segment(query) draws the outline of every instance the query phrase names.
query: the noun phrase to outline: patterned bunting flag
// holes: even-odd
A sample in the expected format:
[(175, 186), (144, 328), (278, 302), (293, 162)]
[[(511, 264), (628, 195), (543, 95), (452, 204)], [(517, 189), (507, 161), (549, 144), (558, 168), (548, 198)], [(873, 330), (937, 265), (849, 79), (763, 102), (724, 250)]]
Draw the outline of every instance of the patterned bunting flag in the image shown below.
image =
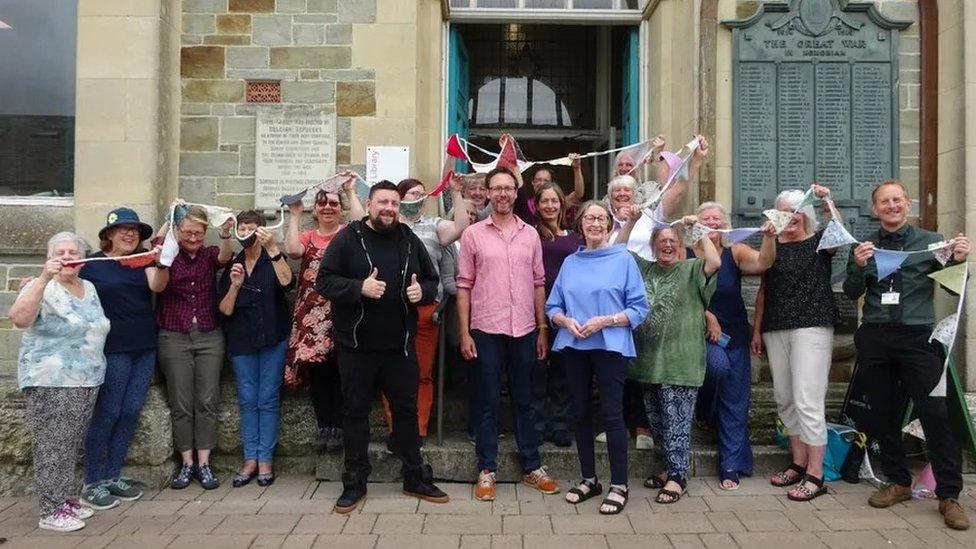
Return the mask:
[(810, 205), (814, 205), (820, 201), (820, 198), (815, 195), (812, 187), (808, 189), (804, 195), (802, 200), (798, 203), (794, 209), (794, 213), (798, 211), (804, 207)]
[(954, 313), (942, 319), (937, 325), (930, 336), (929, 342), (936, 340), (947, 346), (952, 346), (956, 335), (959, 319), (958, 314)]
[(828, 249), (833, 249), (845, 245), (858, 243), (858, 241), (848, 232), (844, 226), (835, 219), (831, 219), (828, 223), (822, 235), (822, 237), (818, 245), (817, 251)]
[(880, 249), (875, 249), (874, 253), (874, 257), (877, 269), (877, 276), (878, 280), (882, 280), (899, 269), (902, 264), (907, 258), (909, 254), (901, 251)]
[(770, 221), (772, 223), (776, 233), (777, 234), (781, 233), (791, 221), (793, 217), (792, 212), (786, 212), (774, 209), (766, 209), (763, 213)]
[(952, 255), (952, 250), (951, 246), (946, 246), (948, 247), (939, 248), (932, 250), (933, 256), (941, 265), (945, 266), (948, 262)]
[(688, 246), (693, 246), (698, 243), (701, 239), (706, 237), (712, 230), (712, 229), (700, 223), (696, 222), (690, 229), (685, 229), (683, 236), (685, 245)]

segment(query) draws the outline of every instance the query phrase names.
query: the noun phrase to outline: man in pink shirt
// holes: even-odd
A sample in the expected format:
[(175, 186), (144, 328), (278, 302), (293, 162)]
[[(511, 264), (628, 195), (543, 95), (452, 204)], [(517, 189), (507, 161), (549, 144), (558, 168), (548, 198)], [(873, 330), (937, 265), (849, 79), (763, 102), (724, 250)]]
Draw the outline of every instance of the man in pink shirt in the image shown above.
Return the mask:
[(560, 487), (541, 465), (535, 413), (532, 403), (532, 369), (535, 360), (545, 358), (547, 350), (544, 278), (541, 244), (537, 231), (512, 213), (517, 191), (515, 175), (507, 168), (498, 167), (487, 174), (486, 181), (492, 212), (490, 217), (471, 226), (462, 234), (457, 279), (457, 297), (461, 355), (472, 363), (479, 396), (479, 415), (475, 418), (476, 442), (479, 476), (475, 492), (476, 500), (493, 501), (497, 452), (497, 422), (502, 374), (507, 374), (510, 395), (516, 406), (516, 437), (523, 474), (523, 482), (547, 494), (557, 493)]

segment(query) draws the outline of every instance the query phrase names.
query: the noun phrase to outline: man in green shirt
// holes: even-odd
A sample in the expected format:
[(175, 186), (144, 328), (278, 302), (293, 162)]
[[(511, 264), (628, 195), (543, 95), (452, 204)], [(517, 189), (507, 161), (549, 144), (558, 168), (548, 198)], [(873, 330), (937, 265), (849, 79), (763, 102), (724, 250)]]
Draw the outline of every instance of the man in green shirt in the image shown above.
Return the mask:
[[(879, 281), (876, 263), (872, 261), (876, 249), (911, 251), (928, 249), (928, 245), (943, 240), (943, 236), (906, 224), (911, 203), (904, 185), (894, 179), (878, 184), (872, 193), (872, 211), (882, 225), (874, 236), (852, 249), (844, 285), (844, 293), (851, 299), (864, 298), (862, 322), (854, 336), (859, 367), (866, 369), (871, 383), (867, 392), (880, 446), (882, 468), (890, 483), (869, 498), (869, 505), (882, 508), (911, 499), (911, 475), (906, 466), (900, 428), (901, 410), (892, 409), (905, 393), (911, 397), (925, 433), (928, 453), (937, 483), (936, 494), (940, 501), (939, 508), (948, 527), (962, 530), (969, 529), (969, 520), (957, 499), (962, 487), (960, 447), (950, 431), (945, 397), (929, 396), (943, 373), (944, 353), (940, 342), (928, 342), (935, 321), (933, 302), (934, 282), (928, 275), (944, 267), (932, 254), (911, 254), (899, 269)], [(970, 251), (969, 239), (961, 233), (954, 238), (951, 261), (957, 263), (965, 261)]]

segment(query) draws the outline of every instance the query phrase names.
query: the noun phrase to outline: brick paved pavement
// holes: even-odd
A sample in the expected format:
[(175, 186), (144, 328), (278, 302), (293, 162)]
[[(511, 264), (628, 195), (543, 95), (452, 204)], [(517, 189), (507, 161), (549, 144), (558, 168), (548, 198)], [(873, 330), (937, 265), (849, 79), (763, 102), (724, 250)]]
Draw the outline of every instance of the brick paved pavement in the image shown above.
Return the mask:
[[(660, 505), (652, 502), (653, 493), (634, 480), (630, 502), (622, 516), (599, 516), (597, 499), (575, 507), (565, 503), (562, 495), (544, 496), (521, 485), (499, 484), (497, 501), (489, 504), (472, 500), (470, 484), (441, 483), (453, 500), (447, 505), (431, 504), (401, 495), (399, 484), (370, 484), (368, 498), (358, 511), (344, 517), (330, 512), (340, 488), (339, 483), (284, 477), (267, 489), (253, 485), (234, 490), (229, 485), (208, 493), (195, 486), (182, 491), (164, 490), (147, 494), (142, 500), (98, 513), (83, 530), (67, 535), (38, 531), (33, 499), (0, 499), (0, 536), (7, 537), (6, 547), (81, 548), (112, 547), (206, 549), (224, 547), (280, 548), (453, 549), (523, 548), (544, 549), (683, 547), (839, 547), (976, 547), (976, 529), (961, 533), (944, 528), (934, 501), (913, 501), (885, 510), (872, 509), (865, 504), (870, 486), (833, 483), (829, 494), (809, 503), (795, 503), (763, 479), (745, 479), (738, 492), (722, 492), (714, 478), (692, 478), (687, 495), (675, 505)], [(961, 500), (976, 521), (976, 489), (968, 488)], [(973, 487), (976, 477), (967, 477), (968, 485)]]

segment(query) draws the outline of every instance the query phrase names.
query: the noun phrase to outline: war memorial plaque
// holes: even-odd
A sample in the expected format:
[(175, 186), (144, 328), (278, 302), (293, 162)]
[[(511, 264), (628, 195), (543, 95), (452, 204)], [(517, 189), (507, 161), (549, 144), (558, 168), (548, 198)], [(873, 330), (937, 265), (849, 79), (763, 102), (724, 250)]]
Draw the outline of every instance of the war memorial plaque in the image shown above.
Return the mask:
[(869, 215), (867, 200), (875, 183), (898, 175), (898, 103), (897, 74), (898, 32), (909, 24), (885, 19), (871, 3), (848, 4), (839, 0), (792, 0), (787, 3), (766, 2), (748, 19), (724, 22), (733, 32), (733, 174), (734, 212), (738, 223), (755, 222), (782, 189), (807, 188), (814, 180), (830, 187), (836, 204), (851, 215), (849, 227), (863, 233), (869, 220), (856, 218)]
[(321, 113), (301, 114), (270, 112), (258, 112), (256, 124), (255, 170), (255, 209), (278, 209), (281, 196), (300, 192), (335, 173), (335, 154), (336, 132), (335, 115)]

